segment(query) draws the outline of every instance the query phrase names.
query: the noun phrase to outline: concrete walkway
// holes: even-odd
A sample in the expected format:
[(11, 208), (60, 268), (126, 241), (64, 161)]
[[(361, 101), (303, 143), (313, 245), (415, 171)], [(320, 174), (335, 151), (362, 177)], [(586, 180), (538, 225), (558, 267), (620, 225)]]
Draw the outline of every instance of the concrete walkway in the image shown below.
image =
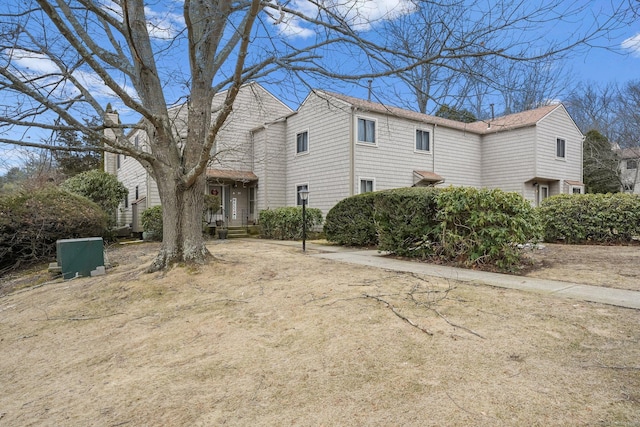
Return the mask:
[[(640, 309), (640, 292), (559, 281), (464, 269), (396, 259), (387, 257), (375, 250), (367, 250), (337, 246), (321, 245), (307, 242), (306, 247), (310, 256), (328, 259), (353, 264), (370, 266), (395, 271), (401, 271), (467, 282), (480, 283), (492, 286), (555, 295), (561, 297), (606, 304), (634, 309)], [(274, 242), (293, 246), (301, 246), (301, 242), (274, 241)]]

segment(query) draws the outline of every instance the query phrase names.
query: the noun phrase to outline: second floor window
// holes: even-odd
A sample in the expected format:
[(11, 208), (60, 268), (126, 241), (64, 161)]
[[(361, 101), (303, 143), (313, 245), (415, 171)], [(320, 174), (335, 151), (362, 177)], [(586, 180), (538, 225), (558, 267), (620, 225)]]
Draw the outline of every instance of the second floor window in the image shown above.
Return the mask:
[(626, 161), (626, 168), (629, 169), (637, 169), (638, 160), (634, 159), (630, 159)]
[(556, 143), (556, 157), (559, 158), (564, 159), (566, 156), (565, 149), (566, 151), (566, 143), (565, 139), (557, 138)]
[(376, 142), (375, 127), (376, 123), (374, 120), (370, 120), (361, 118), (358, 118), (358, 142), (362, 142), (375, 144)]
[(430, 151), (430, 134), (428, 131), (420, 130), (416, 130), (416, 136), (415, 151)]
[(296, 136), (296, 153), (304, 153), (308, 152), (308, 133), (309, 132), (306, 131), (299, 133)]

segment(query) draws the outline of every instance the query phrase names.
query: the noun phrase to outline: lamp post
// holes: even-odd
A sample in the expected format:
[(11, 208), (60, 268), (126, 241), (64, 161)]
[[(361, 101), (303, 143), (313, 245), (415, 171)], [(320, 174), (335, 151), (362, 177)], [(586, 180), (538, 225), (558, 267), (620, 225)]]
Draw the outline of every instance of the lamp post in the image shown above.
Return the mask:
[(304, 188), (298, 192), (298, 194), (302, 203), (302, 218), (303, 224), (302, 243), (302, 247), (304, 253), (306, 250), (306, 205), (308, 198), (309, 193), (308, 189)]

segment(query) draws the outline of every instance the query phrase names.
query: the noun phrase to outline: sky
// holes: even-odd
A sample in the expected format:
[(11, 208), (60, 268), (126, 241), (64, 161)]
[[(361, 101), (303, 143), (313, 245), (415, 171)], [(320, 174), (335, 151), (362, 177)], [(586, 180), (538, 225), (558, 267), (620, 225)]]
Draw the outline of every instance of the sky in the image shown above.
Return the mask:
[[(599, 85), (610, 83), (622, 83), (640, 79), (640, 16), (634, 23), (609, 35), (610, 39), (602, 39), (597, 42), (601, 46), (607, 46), (613, 49), (596, 48), (584, 49), (565, 62), (565, 68), (571, 75), (571, 82), (594, 82)], [(351, 2), (363, 4), (363, 10), (375, 17), (385, 13), (389, 16), (396, 16), (398, 4), (410, 4), (403, 0), (348, 0)], [(11, 167), (24, 161), (25, 155), (22, 149), (0, 144), (0, 175), (4, 174)], [(293, 39), (311, 37), (310, 29), (292, 19), (287, 25), (280, 24), (282, 33)], [(349, 84), (342, 84), (327, 89), (342, 92), (352, 96), (367, 98), (367, 92), (365, 88)], [(35, 72), (39, 67), (46, 71), (47, 63), (40, 58), (24, 58)], [(91, 81), (92, 76), (81, 76), (93, 92), (100, 90), (100, 82)], [(172, 20), (171, 25), (181, 25), (181, 15), (173, 13), (163, 16)], [(154, 35), (160, 39), (169, 38), (174, 34), (168, 30), (165, 35), (161, 32)], [(594, 9), (610, 3), (606, 1), (591, 1)], [(355, 25), (365, 32), (368, 24), (364, 21)], [(292, 0), (292, 3), (304, 8), (305, 0)], [(160, 19), (155, 12), (149, 10), (150, 19)], [(562, 27), (551, 29), (562, 37)], [(297, 107), (289, 103), (292, 108)], [(160, 28), (157, 24), (154, 28)]]

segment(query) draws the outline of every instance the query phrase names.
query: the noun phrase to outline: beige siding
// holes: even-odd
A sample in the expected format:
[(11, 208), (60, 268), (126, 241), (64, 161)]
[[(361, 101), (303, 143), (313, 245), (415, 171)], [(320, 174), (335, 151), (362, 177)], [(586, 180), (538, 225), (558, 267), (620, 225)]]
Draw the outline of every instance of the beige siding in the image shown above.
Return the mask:
[[(235, 170), (250, 171), (254, 168), (254, 160), (253, 149), (250, 131), (261, 125), (291, 113), (292, 111), (260, 86), (256, 84), (249, 84), (242, 87), (237, 96), (232, 112), (221, 129), (216, 139), (216, 145), (214, 151), (216, 155), (212, 167)], [(221, 93), (213, 99), (213, 108), (214, 114), (221, 106), (224, 100), (225, 93)]]
[(505, 191), (511, 191), (523, 193), (526, 182), (535, 176), (535, 162), (536, 132), (535, 126), (510, 131), (484, 135), (482, 143), (482, 186), (489, 188), (499, 188)]
[[(376, 114), (356, 112), (354, 119), (354, 127), (357, 133), (357, 122), (358, 118), (376, 121), (376, 144), (355, 142), (355, 172), (354, 193), (360, 193), (360, 179), (375, 179), (375, 190), (381, 190), (404, 187), (411, 187), (414, 183), (413, 170), (426, 171), (433, 171), (433, 125), (420, 124), (404, 119)], [(431, 152), (415, 152), (416, 129), (430, 132)]]
[[(558, 184), (552, 188), (551, 195), (561, 192), (568, 192), (570, 188), (565, 184), (565, 180), (582, 181), (582, 146), (583, 142), (582, 135), (575, 126), (563, 107), (559, 107), (538, 123), (537, 130), (536, 176), (551, 177), (558, 180)], [(566, 142), (566, 152), (565, 159), (556, 158), (556, 138), (563, 138)]]
[(443, 177), (446, 181), (438, 186), (462, 186), (481, 187), (481, 169), (482, 165), (481, 146), (481, 136), (460, 130), (439, 126), (435, 128), (434, 147), (434, 172)]
[[(286, 201), (287, 206), (295, 206), (297, 202), (296, 185), (309, 184), (309, 207), (322, 209), (324, 215), (339, 201), (350, 195), (349, 187), (350, 177), (350, 125), (351, 109), (347, 104), (337, 101), (322, 99), (312, 93), (299, 109), (298, 113), (288, 118), (285, 138), (287, 166)], [(304, 131), (308, 131), (308, 153), (296, 154), (296, 134)]]
[(254, 172), (258, 178), (257, 205), (257, 214), (261, 210), (286, 206), (286, 155), (285, 151), (286, 129), (286, 124), (283, 120), (279, 122), (266, 125), (253, 133)]

